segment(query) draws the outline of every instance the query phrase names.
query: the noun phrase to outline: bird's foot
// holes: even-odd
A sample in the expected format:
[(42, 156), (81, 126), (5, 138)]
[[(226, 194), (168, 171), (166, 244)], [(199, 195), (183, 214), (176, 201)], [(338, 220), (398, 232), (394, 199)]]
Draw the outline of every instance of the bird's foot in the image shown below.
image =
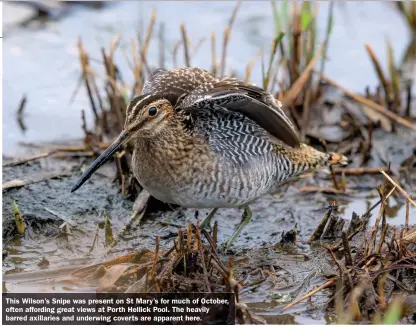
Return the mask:
[(203, 229), (207, 229), (207, 228), (211, 229), (211, 221), (213, 217), (218, 209), (219, 208), (215, 208), (211, 210), (207, 216), (202, 222), (200, 225), (200, 228)]
[(230, 246), (239, 235), (246, 225), (249, 223), (252, 216), (252, 213), (249, 207), (245, 207), (244, 210), (244, 212), (242, 216), (242, 220), (233, 234), (230, 238), (226, 243), (225, 247), (225, 251), (227, 251)]

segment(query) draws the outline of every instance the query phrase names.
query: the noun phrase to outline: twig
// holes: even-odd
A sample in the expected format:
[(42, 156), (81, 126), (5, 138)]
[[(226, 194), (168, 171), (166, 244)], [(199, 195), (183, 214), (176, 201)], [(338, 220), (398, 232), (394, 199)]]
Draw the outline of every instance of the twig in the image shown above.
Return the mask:
[(410, 206), (409, 201), (410, 200), (406, 199), (405, 216), (405, 230), (408, 231), (409, 231), (409, 220)]
[(212, 31), (211, 34), (211, 64), (212, 66), (211, 71), (215, 76), (217, 72), (216, 54), (216, 36), (214, 31)]
[(380, 193), (380, 197), (382, 201), (381, 200), (381, 205), (374, 225), (373, 228), (372, 234), (370, 239), (368, 248), (367, 255), (371, 254), (375, 245), (376, 235), (377, 235), (379, 223), (382, 216), (383, 215), (384, 217), (385, 203), (386, 199), (384, 198), (383, 200), (383, 194)]
[(53, 150), (48, 152), (39, 154), (29, 157), (25, 158), (12, 162), (4, 164), (3, 167), (12, 167), (24, 164), (31, 161), (47, 157), (57, 152), (56, 150)]
[(303, 296), (297, 300), (287, 305), (283, 308), (282, 307), (282, 312), (283, 312), (294, 306), (304, 300), (312, 296), (321, 290), (326, 288), (330, 286), (336, 282), (337, 278), (332, 278), (325, 283), (314, 290)]
[[(15, 161), (4, 164), (3, 167), (12, 167), (24, 164), (34, 160), (41, 159), (56, 154), (60, 152), (66, 152), (75, 153), (79, 152), (86, 156), (90, 156), (91, 152), (86, 150), (89, 150), (84, 146), (59, 146), (48, 152), (42, 153), (29, 157), (21, 159), (19, 159)], [(100, 149), (105, 149), (107, 148), (109, 144), (107, 143), (102, 142), (97, 144)], [(27, 146), (34, 147), (38, 147), (38, 146), (34, 144), (30, 144)]]
[(91, 107), (93, 111), (96, 121), (98, 121), (98, 114), (95, 103), (91, 88), (89, 82), (89, 72), (88, 74), (89, 60), (88, 55), (83, 48), (81, 37), (78, 37), (78, 43), (79, 57), (82, 69), (82, 74), (83, 78), (87, 91), (90, 101)]
[(48, 180), (58, 178), (71, 176), (70, 172), (62, 172), (60, 173), (54, 173), (38, 176), (34, 177), (36, 178), (26, 180), (16, 179), (13, 180), (2, 184), (2, 190), (6, 190), (8, 189), (22, 187), (31, 184), (37, 183)]
[(24, 94), (19, 104), (16, 115), (17, 117), (17, 121), (21, 129), (24, 131), (26, 130), (26, 127), (23, 121), (24, 111), (25, 105), (27, 101), (27, 98), (25, 94)]
[(82, 126), (81, 126), (83, 131), (84, 131), (85, 136), (89, 135), (88, 134), (88, 132), (87, 125), (85, 115), (85, 111), (83, 108), (81, 111)]
[(387, 170), (388, 170), (388, 167), (374, 168), (370, 168), (367, 167), (363, 168), (334, 168), (334, 173), (337, 174), (354, 175), (373, 174), (378, 174), (380, 173), (380, 169)]
[(306, 82), (308, 81), (312, 71), (316, 63), (320, 57), (326, 45), (326, 41), (324, 41), (318, 50), (315, 55), (308, 64), (305, 69), (302, 73), (296, 80), (293, 84), (291, 88), (287, 91), (282, 100), (282, 104), (285, 106), (290, 105), (297, 97), (301, 91)]
[(365, 44), (365, 46), (366, 50), (370, 57), (382, 85), (385, 93), (385, 97), (388, 101), (390, 97), (390, 88), (386, 78), (384, 74), (379, 61), (373, 50), (369, 44)]
[(349, 192), (341, 190), (338, 190), (334, 188), (330, 187), (318, 187), (306, 185), (306, 186), (301, 187), (300, 186), (299, 191), (304, 192), (320, 192), (336, 194), (349, 194)]
[(159, 257), (160, 240), (160, 236), (157, 236), (156, 239), (156, 244), (154, 260), (150, 273), (151, 278), (149, 279), (153, 282), (155, 282), (155, 278), (157, 270), (157, 265)]
[(216, 250), (217, 243), (218, 227), (218, 221), (215, 221), (213, 228), (213, 235), (212, 239), (214, 247), (214, 250)]
[[(375, 209), (382, 201), (380, 198), (375, 204), (370, 207), (371, 208), (367, 210), (362, 216), (363, 217), (365, 217), (369, 215), (371, 211)], [(394, 191), (395, 190), (395, 186), (389, 193), (386, 197), (385, 199), (387, 200)]]
[(344, 250), (345, 261), (345, 265), (351, 267), (353, 266), (353, 262), (351, 252), (347, 235), (345, 231), (343, 231), (342, 234), (342, 238)]
[(197, 45), (191, 45), (193, 46), (192, 55), (191, 57), (196, 55), (199, 50), (203, 44), (206, 40), (206, 38), (202, 37), (204, 38), (200, 38), (196, 44)]
[[(144, 66), (148, 72), (149, 74), (150, 72), (150, 68), (147, 64), (146, 58), (152, 34), (153, 34), (153, 29), (156, 21), (157, 11), (155, 8), (152, 12), (148, 26), (146, 36), (140, 50), (140, 54), (141, 60), (139, 64), (138, 71), (141, 76), (143, 68)], [(141, 84), (141, 80), (137, 81), (137, 82)], [(142, 86), (143, 85), (140, 85), (140, 91)]]
[(91, 243), (90, 248), (88, 252), (88, 255), (92, 252), (95, 246), (96, 241), (98, 237), (99, 228), (99, 224), (97, 224), (95, 232)]
[(416, 203), (412, 200), (409, 194), (399, 185), (389, 176), (381, 169), (380, 170), (380, 171), (393, 185), (397, 187), (400, 192), (412, 205), (416, 207)]
[(327, 250), (330, 254), (338, 269), (340, 274), (340, 278), (342, 282), (343, 278), (343, 273), (346, 269), (344, 265), (344, 267), (342, 267), (340, 262), (336, 257), (334, 253), (330, 247), (323, 244), (320, 245)]
[(203, 270), (204, 277), (206, 289), (207, 292), (211, 293), (211, 289), (208, 276), (208, 272), (206, 267), (204, 251), (204, 248), (200, 239), (201, 237), (199, 225), (199, 223), (197, 223), (195, 236), (199, 239), (199, 243), (200, 245), (198, 248), (198, 250), (202, 266)]
[(334, 170), (334, 167), (332, 166), (330, 166), (331, 177), (335, 190), (345, 192), (347, 191), (343, 188), (341, 190), (340, 188), (337, 181)]
[(172, 54), (173, 68), (177, 69), (176, 68), (178, 67), (177, 60), (177, 54), (180, 46), (182, 42), (182, 41), (179, 40), (174, 43), (172, 49)]
[(412, 84), (410, 83), (408, 83), (406, 89), (407, 93), (406, 102), (405, 116), (409, 117), (411, 116), (411, 112), (412, 94)]
[[(325, 61), (327, 58), (327, 50), (329, 45), (330, 35), (332, 31), (333, 25), (333, 10), (335, 1), (330, 0), (329, 2), (328, 15), (328, 19), (326, 29), (326, 35), (325, 39), (327, 42), (326, 46), (323, 53), (321, 60), (320, 71), (322, 74), (325, 70)], [(317, 86), (319, 93), (321, 92), (321, 88), (322, 84), (320, 79)]]
[(250, 59), (251, 60), (247, 63), (245, 71), (245, 75), (244, 80), (245, 82), (249, 82), (251, 74), (252, 74), (253, 69), (256, 62), (259, 58), (260, 57), (260, 53), (258, 53), (254, 58)]
[(159, 68), (164, 69), (165, 67), (165, 24), (162, 22), (159, 27), (159, 35), (158, 33), (159, 41)]
[[(202, 232), (205, 237), (210, 245), (211, 247), (212, 253), (211, 253), (213, 257), (212, 259), (216, 261), (217, 263), (221, 268), (224, 272), (226, 270), (225, 266), (224, 266), (219, 258), (217, 253), (216, 250), (216, 244), (209, 234), (205, 229), (202, 229)], [(215, 223), (214, 226), (215, 228)]]
[(180, 26), (182, 38), (182, 41), (184, 48), (185, 63), (187, 67), (191, 67), (190, 56), (189, 57), (188, 41), (185, 25), (182, 23)]
[(72, 235), (69, 223), (65, 221), (59, 228), (65, 230), (65, 234), (67, 241), (68, 246), (71, 251), (72, 252), (73, 252), (73, 248), (72, 241), (71, 239)]
[(223, 47), (221, 62), (221, 66), (220, 73), (222, 77), (225, 73), (226, 57), (227, 47), (231, 33), (231, 30), (236, 17), (237, 13), (242, 1), (238, 0), (237, 3), (236, 7), (234, 9), (228, 24), (226, 27), (224, 32)]
[[(383, 211), (381, 212), (383, 220), (382, 219), (382, 224), (381, 228), (382, 228), (380, 237), (379, 242), (376, 248), (376, 253), (380, 253), (380, 251), (382, 247), (387, 232), (388, 224), (386, 223), (386, 219), (384, 209), (384, 204), (382, 201), (381, 206), (382, 208), (383, 206)], [(371, 252), (367, 253), (370, 254), (370, 253)]]
[(412, 130), (416, 131), (416, 126), (405, 119), (390, 111), (385, 109), (384, 107), (364, 97), (354, 93), (345, 88), (325, 75), (320, 73), (321, 78), (334, 87), (338, 88), (342, 91), (348, 96), (372, 109), (380, 113), (394, 121)]
[[(121, 105), (119, 97), (116, 91), (115, 78), (115, 69), (114, 64), (112, 61), (112, 57), (107, 56), (106, 52), (104, 48), (101, 49), (107, 75), (107, 84), (111, 89), (111, 94), (106, 87), (109, 100), (111, 104), (111, 108), (116, 112), (118, 124), (121, 131), (123, 127), (124, 123), (124, 119), (123, 114), (121, 111)], [(112, 80), (115, 83), (111, 83)]]
[(320, 238), (323, 232), (328, 220), (331, 216), (333, 209), (335, 209), (336, 208), (335, 201), (328, 209), (318, 226), (315, 230), (311, 236), (308, 241), (309, 244), (319, 238)]

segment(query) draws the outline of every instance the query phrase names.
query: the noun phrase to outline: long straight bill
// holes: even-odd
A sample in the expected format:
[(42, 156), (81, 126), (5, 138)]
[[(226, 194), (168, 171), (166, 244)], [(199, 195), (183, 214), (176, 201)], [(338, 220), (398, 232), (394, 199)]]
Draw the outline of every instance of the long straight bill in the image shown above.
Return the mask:
[(97, 170), (112, 157), (112, 156), (124, 143), (128, 141), (130, 137), (130, 133), (126, 131), (122, 131), (115, 141), (98, 157), (84, 173), (77, 182), (71, 190), (71, 192), (75, 192), (79, 188), (90, 178), (93, 173)]

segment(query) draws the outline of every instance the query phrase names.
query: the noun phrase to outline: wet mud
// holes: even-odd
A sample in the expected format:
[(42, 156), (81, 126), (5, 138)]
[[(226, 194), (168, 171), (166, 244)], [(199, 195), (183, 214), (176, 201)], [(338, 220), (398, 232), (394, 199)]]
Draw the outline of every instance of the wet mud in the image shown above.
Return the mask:
[[(21, 63), (34, 62), (23, 58), (39, 51), (38, 63), (53, 58), (51, 70), (66, 69), (58, 90), (55, 76), (46, 74), (43, 78), (49, 82), (39, 88), (36, 94), (29, 94), (27, 112), (23, 116), (29, 127), (24, 137), (16, 132), (15, 103), (7, 102), (6, 153), (3, 157), (3, 292), (65, 292), (96, 291), (98, 286), (74, 277), (74, 273), (97, 268), (89, 277), (94, 278), (104, 264), (137, 253), (153, 253), (158, 244), (162, 253), (172, 247), (180, 229), (184, 231), (205, 218), (209, 210), (186, 209), (161, 203), (151, 198), (141, 222), (133, 224), (126, 232), (122, 230), (130, 221), (135, 194), (123, 195), (117, 175), (115, 160), (105, 165), (76, 193), (70, 193), (71, 188), (96, 154), (83, 153), (77, 158), (50, 156), (14, 166), (9, 164), (20, 158), (53, 150), (57, 144), (17, 146), (17, 141), (22, 139), (33, 141), (58, 137), (65, 140), (82, 133), (79, 111), (90, 106), (85, 93), (73, 101), (78, 114), (67, 109), (57, 110), (65, 97), (65, 106), (79, 75), (78, 61), (76, 57), (74, 26), (84, 26), (74, 16), (61, 22), (69, 34), (58, 37), (47, 29), (35, 34), (40, 38), (39, 49), (21, 50), (33, 31), (13, 30), (6, 56), (11, 63), (17, 54)], [(339, 235), (327, 236), (310, 244), (309, 240), (332, 204), (337, 203), (330, 221), (345, 221), (345, 228), (349, 225), (354, 214), (363, 215), (380, 199), (376, 187), (384, 182), (384, 177), (377, 171), (370, 174), (346, 174), (322, 172), (303, 176), (297, 180), (283, 185), (276, 193), (262, 197), (251, 205), (252, 219), (227, 252), (222, 247), (241, 220), (242, 209), (219, 209), (211, 222), (219, 224), (216, 239), (220, 260), (228, 263), (231, 257), (234, 278), (244, 284), (239, 295), (240, 302), (245, 303), (250, 311), (268, 323), (283, 324), (333, 323), (338, 320), (329, 303), (333, 298), (334, 290), (326, 289), (283, 312), (282, 308), (337, 275), (339, 268), (323, 246), (339, 241)], [(416, 196), (416, 133), (396, 124), (332, 90), (327, 90), (325, 96), (310, 109), (310, 121), (305, 132), (308, 143), (323, 151), (340, 151), (348, 155), (351, 167), (389, 169), (414, 200)], [(416, 209), (411, 206), (407, 212), (405, 198), (397, 192), (386, 202), (385, 215), (387, 224), (401, 229), (408, 215), (411, 229), (416, 220)], [(342, 58), (327, 63), (350, 89), (360, 89), (371, 82), (361, 77), (369, 77), (361, 68), (338, 64)], [(94, 30), (105, 31), (105, 43), (114, 37), (113, 14), (90, 19), (89, 12), (80, 16), (80, 20), (99, 24)], [(244, 49), (233, 53), (245, 56), (231, 58), (231, 63), (247, 62), (255, 53), (246, 49), (244, 31), (236, 29), (237, 41)], [(17, 98), (34, 86), (20, 77), (18, 83), (10, 83), (8, 93)], [(127, 19), (125, 29), (129, 31), (136, 29), (137, 20), (128, 21), (131, 8), (127, 3), (113, 8)], [(18, 207), (26, 226), (24, 235), (17, 233), (13, 204)], [(365, 229), (351, 240), (351, 251), (355, 256), (367, 234)], [(377, 218), (377, 207), (369, 216), (368, 229), (373, 226)], [(416, 115), (416, 108), (413, 104), (407, 115), (410, 122)], [(77, 140), (58, 145), (83, 146), (83, 140)], [(96, 35), (86, 34), (82, 36), (87, 46)], [(163, 22), (172, 14), (160, 8)], [(192, 63), (204, 62), (209, 51), (200, 51), (204, 56)], [(330, 42), (345, 42), (345, 38), (334, 36)], [(250, 7), (243, 12), (245, 19), (253, 14)], [(63, 49), (73, 57), (62, 59)], [(117, 238), (115, 246), (109, 246), (112, 237)], [(120, 67), (124, 72), (126, 63), (120, 59)], [(332, 56), (351, 56), (335, 52)], [(61, 122), (51, 127), (50, 120)], [(356, 45), (347, 46), (355, 53)], [(27, 68), (33, 71), (42, 65)], [(395, 33), (405, 39), (405, 33)], [(361, 35), (367, 41), (373, 37)], [(253, 76), (262, 76), (257, 70)], [(101, 21), (109, 23), (103, 27)]]
[[(109, 217), (113, 234), (117, 235), (129, 220), (135, 196), (122, 196), (119, 183), (115, 182), (116, 171), (114, 162), (107, 164), (84, 185), (78, 192), (70, 193), (70, 189), (93, 158), (75, 159), (58, 159), (50, 157), (3, 169), (3, 182), (10, 187), (3, 189), (3, 289), (11, 292), (28, 291), (40, 292), (53, 291), (84, 291), (90, 289), (85, 284), (72, 282), (69, 274), (80, 267), (102, 262), (129, 252), (155, 248), (156, 237), (160, 236), (160, 247), (165, 250), (172, 245), (179, 228), (186, 230), (188, 224), (203, 220), (210, 210), (195, 210), (166, 205), (154, 200), (150, 202), (142, 221), (123, 234), (116, 246), (109, 251), (106, 245), (104, 226), (105, 217)], [(313, 302), (303, 302), (282, 314), (281, 308), (325, 281), (328, 276), (336, 275), (336, 268), (325, 250), (319, 245), (310, 246), (307, 242), (334, 200), (338, 206), (335, 216), (345, 220), (347, 227), (353, 212), (363, 215), (378, 199), (376, 188), (383, 180), (381, 175), (348, 176), (346, 194), (332, 194), (328, 192), (303, 191), (305, 187), (332, 187), (331, 176), (323, 172), (315, 174), (309, 174), (285, 185), (276, 193), (262, 197), (251, 206), (253, 213), (252, 220), (231, 247), (229, 253), (219, 252), (224, 260), (233, 257), (236, 277), (249, 285), (241, 292), (240, 301), (245, 302), (250, 310), (270, 323), (287, 323), (328, 322), (332, 318), (318, 313), (324, 312), (332, 293), (324, 290)], [(371, 165), (379, 167), (385, 159), (397, 168), (406, 158), (409, 162), (410, 172), (415, 170), (412, 145), (416, 144), (416, 135), (405, 130), (392, 134), (379, 130), (375, 133)], [(218, 222), (218, 244), (223, 244), (231, 235), (241, 218), (242, 209), (219, 209), (212, 222)], [(404, 221), (405, 201), (400, 197), (390, 200), (386, 213), (389, 225), (402, 225)], [(15, 200), (24, 218), (27, 227), (24, 235), (17, 234), (14, 219), (13, 206)], [(282, 242), (285, 238), (284, 233), (296, 230), (296, 242)], [(409, 173), (405, 184), (415, 187), (415, 174)], [(14, 180), (23, 180), (27, 185), (13, 186)], [(91, 245), (96, 231), (98, 237), (93, 249)], [(70, 225), (70, 233), (61, 225), (66, 222)], [(411, 223), (415, 216), (415, 209), (411, 208)], [(370, 219), (374, 222), (375, 212)]]

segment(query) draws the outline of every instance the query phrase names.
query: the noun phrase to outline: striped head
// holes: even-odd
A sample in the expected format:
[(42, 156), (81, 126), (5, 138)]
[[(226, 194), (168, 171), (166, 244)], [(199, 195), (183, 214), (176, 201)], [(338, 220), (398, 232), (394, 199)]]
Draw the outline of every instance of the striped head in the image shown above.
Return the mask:
[(84, 173), (72, 189), (71, 192), (75, 191), (90, 178), (92, 174), (111, 158), (114, 153), (130, 140), (136, 138), (150, 138), (155, 137), (164, 130), (175, 115), (175, 110), (171, 102), (168, 98), (155, 95), (143, 95), (135, 98), (129, 103), (126, 114), (126, 119), (124, 128), (119, 135), (114, 141), (91, 165)]
[(166, 128), (170, 120), (175, 115), (175, 110), (170, 100), (157, 95), (142, 95), (134, 98), (128, 105), (126, 113), (126, 118), (124, 127), (124, 131), (130, 134), (130, 138), (140, 137), (143, 138), (150, 138), (155, 136)]

